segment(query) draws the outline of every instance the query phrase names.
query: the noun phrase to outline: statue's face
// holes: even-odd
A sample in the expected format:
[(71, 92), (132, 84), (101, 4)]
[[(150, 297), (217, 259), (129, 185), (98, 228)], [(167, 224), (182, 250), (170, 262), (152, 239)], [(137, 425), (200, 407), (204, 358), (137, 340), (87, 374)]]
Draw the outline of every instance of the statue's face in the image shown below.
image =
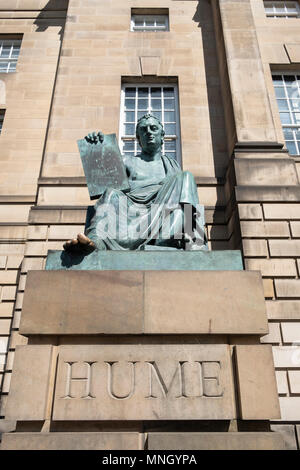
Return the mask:
[(143, 150), (148, 153), (150, 152), (157, 151), (162, 145), (163, 137), (164, 133), (162, 128), (156, 120), (152, 118), (148, 118), (142, 120), (139, 125), (138, 132), (139, 138), (139, 142)]

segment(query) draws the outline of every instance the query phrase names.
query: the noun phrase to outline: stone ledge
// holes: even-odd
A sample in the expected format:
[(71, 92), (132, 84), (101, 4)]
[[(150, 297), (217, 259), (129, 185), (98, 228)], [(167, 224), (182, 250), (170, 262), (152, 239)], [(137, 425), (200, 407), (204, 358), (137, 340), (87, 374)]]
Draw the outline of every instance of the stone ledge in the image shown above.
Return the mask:
[[(72, 433), (68, 432), (50, 433), (25, 432), (19, 433), (3, 434), (0, 450), (143, 450), (143, 442), (146, 435), (132, 432), (84, 432)], [(222, 433), (209, 432), (205, 433), (149, 433), (147, 441), (148, 443), (148, 450), (285, 450), (286, 448), (282, 437), (280, 433), (272, 432), (264, 432)]]
[(20, 329), (21, 335), (64, 335), (79, 334), (83, 335), (108, 334), (251, 334), (262, 335), (268, 333), (267, 318), (261, 276), (259, 272), (233, 271), (74, 271), (28, 271)]
[(246, 186), (256, 185), (263, 186), (269, 185), (274, 186), (282, 186), (286, 184), (290, 186), (295, 185), (299, 185), (299, 180), (297, 174), (295, 163), (294, 161), (287, 158), (276, 159), (266, 158), (241, 159), (235, 158), (234, 163), (237, 185)]
[(266, 185), (260, 186), (238, 186), (235, 188), (236, 198), (237, 202), (275, 202), (279, 201), (288, 202), (293, 202), (291, 201), (300, 202), (300, 185), (288, 186), (272, 186)]
[(134, 432), (69, 432), (49, 433), (27, 432), (17, 433), (3, 434), (0, 450), (141, 450), (141, 434)]
[(240, 250), (208, 251), (191, 251), (150, 249), (145, 251), (100, 251), (96, 250), (89, 254), (85, 255), (80, 255), (70, 254), (64, 251), (49, 250), (46, 265), (46, 270), (98, 270), (102, 271), (109, 270), (140, 270), (144, 271), (149, 270), (177, 270), (194, 271), (239, 270), (243, 270), (243, 264)]
[(148, 433), (148, 449), (151, 450), (285, 450), (285, 446), (281, 434), (270, 432), (238, 432), (226, 433), (209, 432), (205, 433)]

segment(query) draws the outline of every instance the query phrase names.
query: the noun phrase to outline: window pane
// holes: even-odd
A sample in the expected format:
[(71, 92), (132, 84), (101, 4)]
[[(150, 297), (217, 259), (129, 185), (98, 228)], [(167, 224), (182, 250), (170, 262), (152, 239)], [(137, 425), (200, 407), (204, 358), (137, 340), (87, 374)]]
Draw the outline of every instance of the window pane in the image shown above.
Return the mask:
[(297, 153), (296, 144), (293, 142), (286, 142), (286, 144), (288, 151), (291, 155), (296, 155)]
[(290, 100), (290, 105), (292, 110), (297, 111), (299, 110), (300, 112), (300, 99), (294, 99)]
[(155, 87), (156, 88), (151, 88), (151, 97), (161, 97), (161, 88)]
[(147, 110), (148, 106), (148, 100), (146, 99), (139, 99), (138, 102), (138, 109), (140, 110), (142, 109)]
[(135, 97), (136, 95), (136, 89), (134, 88), (126, 88), (125, 91), (125, 96), (128, 97)]
[(165, 124), (164, 128), (165, 130), (166, 135), (176, 135), (176, 125), (174, 124)]
[(277, 98), (285, 98), (286, 94), (285, 96), (285, 89), (283, 87), (279, 88), (280, 87), (275, 87), (275, 94)]
[(10, 62), (9, 72), (17, 71), (16, 70), (16, 68), (17, 62)]
[(151, 105), (152, 109), (156, 110), (160, 110), (161, 108), (161, 104), (162, 104), (161, 100), (157, 99), (156, 100), (154, 99), (152, 100), (151, 101)]
[(2, 48), (1, 55), (1, 57), (6, 58), (8, 58), (10, 55), (11, 50), (11, 46), (4, 45)]
[(295, 84), (295, 76), (291, 75), (284, 75), (284, 81), (286, 85), (287, 86), (291, 86)]
[(176, 144), (175, 140), (171, 140), (173, 141), (166, 141), (165, 144), (165, 149), (168, 150), (175, 150), (176, 148)]
[[(176, 136), (177, 129), (176, 124), (177, 117), (175, 111), (175, 92), (176, 88), (173, 86), (150, 85), (148, 86), (135, 86), (127, 87), (125, 92), (122, 95), (122, 108), (120, 144), (123, 153), (127, 155), (131, 153), (135, 155), (141, 151), (136, 139), (134, 138), (137, 121), (146, 114), (152, 114), (163, 123), (165, 133), (169, 136)], [(176, 158), (176, 152), (177, 144), (173, 138), (164, 144), (163, 153), (168, 152), (171, 158)], [(165, 93), (171, 97), (164, 98), (164, 103), (162, 103), (162, 98)], [(123, 140), (129, 135), (130, 139)], [(161, 107), (167, 104), (168, 108)], [(138, 99), (134, 99), (137, 94)]]
[(124, 141), (123, 148), (123, 150), (132, 151), (134, 151), (134, 141)]
[(6, 39), (0, 35), (0, 73), (4, 73), (15, 72), (16, 70), (17, 59), (20, 53), (20, 49), (21, 41), (16, 39)]
[(300, 123), (300, 113), (293, 113), (294, 119), (294, 123), (299, 125)]
[(135, 19), (135, 26), (138, 26), (139, 27), (144, 25), (144, 20), (142, 19)]
[(161, 122), (162, 119), (162, 115), (161, 111), (152, 111), (153, 116), (157, 117)]
[(167, 31), (167, 25), (168, 15), (134, 15), (132, 18), (132, 30), (139, 31)]
[(175, 122), (175, 111), (165, 111), (164, 118), (165, 121), (168, 122)]
[(282, 124), (291, 124), (293, 123), (291, 117), (289, 113), (280, 113), (280, 119)]
[(135, 125), (133, 124), (125, 124), (125, 135), (134, 135), (135, 133)]
[(6, 72), (8, 69), (8, 62), (6, 62), (0, 61), (0, 72)]
[(174, 88), (164, 88), (164, 97), (174, 97)]
[(293, 98), (295, 99), (300, 98), (299, 91), (297, 87), (293, 86), (294, 87), (288, 87), (286, 88), (287, 94), (289, 98)]
[(283, 86), (283, 81), (281, 75), (273, 75), (273, 82), (274, 86)]
[(290, 128), (284, 128), (283, 130), (285, 139), (288, 140), (293, 140), (294, 136), (293, 138), (293, 130)]
[(286, 2), (286, 9), (288, 13), (293, 13), (297, 12), (297, 9), (295, 4), (291, 2)]
[(11, 55), (12, 58), (18, 58), (20, 52), (20, 48), (18, 47), (14, 47)]
[(138, 95), (139, 99), (141, 97), (148, 97), (148, 88), (138, 88)]
[(145, 111), (145, 110), (141, 111), (138, 111), (137, 116), (137, 118), (138, 120), (146, 114), (147, 114)]
[(129, 110), (131, 110), (135, 109), (135, 100), (133, 99), (125, 99), (125, 108)]
[(174, 100), (170, 99), (164, 99), (164, 105), (165, 109), (172, 110), (174, 110), (175, 103)]
[(287, 100), (285, 100), (279, 99), (278, 102), (278, 106), (280, 111), (288, 111), (289, 109)]
[(135, 122), (135, 112), (133, 111), (126, 111), (125, 114), (125, 121), (128, 122)]

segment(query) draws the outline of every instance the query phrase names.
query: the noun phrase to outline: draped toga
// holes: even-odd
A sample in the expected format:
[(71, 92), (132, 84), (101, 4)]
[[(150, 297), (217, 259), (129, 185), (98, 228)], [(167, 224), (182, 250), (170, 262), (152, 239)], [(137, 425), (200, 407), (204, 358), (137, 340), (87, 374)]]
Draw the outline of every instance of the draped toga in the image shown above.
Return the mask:
[(194, 176), (188, 171), (182, 171), (178, 163), (170, 157), (163, 155), (159, 160), (145, 161), (138, 156), (124, 158), (128, 173), (130, 190), (122, 190), (107, 188), (95, 204), (95, 214), (85, 234), (93, 241), (99, 250), (136, 250), (153, 249), (160, 247), (180, 249), (184, 246), (182, 240), (184, 233), (189, 232), (197, 241), (198, 249), (207, 249), (204, 232), (204, 207), (200, 206)]

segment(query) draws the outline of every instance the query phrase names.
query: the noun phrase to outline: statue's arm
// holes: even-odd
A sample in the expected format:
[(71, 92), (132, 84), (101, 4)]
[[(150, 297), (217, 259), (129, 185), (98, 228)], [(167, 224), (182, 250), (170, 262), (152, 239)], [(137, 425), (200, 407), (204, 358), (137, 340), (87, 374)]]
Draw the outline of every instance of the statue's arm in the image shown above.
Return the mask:
[[(97, 246), (94, 240), (96, 240), (96, 227), (93, 227), (87, 234), (79, 233), (76, 238), (71, 239), (66, 242), (63, 246), (64, 250), (75, 253), (90, 252), (94, 250)], [(103, 142), (104, 138), (104, 134), (100, 131), (96, 131), (88, 134), (84, 139), (89, 143), (93, 143), (95, 144), (99, 142)]]

